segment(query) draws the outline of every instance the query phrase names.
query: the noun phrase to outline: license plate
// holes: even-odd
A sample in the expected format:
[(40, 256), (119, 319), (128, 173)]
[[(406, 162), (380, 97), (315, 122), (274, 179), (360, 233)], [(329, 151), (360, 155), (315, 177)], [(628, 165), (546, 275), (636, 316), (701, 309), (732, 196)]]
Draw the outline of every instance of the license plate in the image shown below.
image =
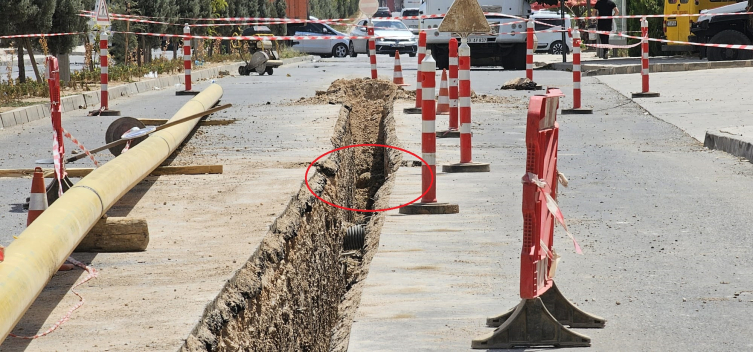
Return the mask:
[(409, 25), (409, 28), (418, 28), (418, 26), (416, 25)]
[(486, 43), (487, 41), (485, 37), (469, 37), (468, 39), (468, 43)]
[(667, 21), (667, 27), (676, 27), (677, 25), (677, 21), (675, 20), (670, 20), (672, 21)]
[(391, 47), (403, 47), (403, 45), (401, 44), (391, 44)]

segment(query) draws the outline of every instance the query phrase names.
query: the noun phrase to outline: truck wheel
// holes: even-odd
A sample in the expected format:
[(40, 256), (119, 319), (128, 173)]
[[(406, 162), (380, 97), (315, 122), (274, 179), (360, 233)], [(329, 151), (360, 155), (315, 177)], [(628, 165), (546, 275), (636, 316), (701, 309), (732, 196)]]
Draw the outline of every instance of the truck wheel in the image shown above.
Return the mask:
[(445, 69), (449, 69), (449, 52), (447, 47), (441, 47), (435, 45), (432, 49), (432, 56), (436, 62), (437, 68), (440, 70)]
[(354, 45), (352, 41), (349, 44), (349, 52), (350, 56), (354, 58), (358, 56), (358, 53), (355, 52)]
[(274, 69), (273, 71), (273, 67), (269, 66), (271, 67), (267, 67), (265, 71), (269, 76), (273, 75)]
[(521, 44), (516, 44), (500, 57), (504, 69), (509, 70), (526, 70), (526, 43), (519, 43)]
[[(708, 61), (715, 61), (738, 60), (747, 60), (753, 58), (753, 54), (749, 50), (745, 50), (709, 47), (707, 50)], [(750, 39), (744, 34), (735, 30), (724, 30), (711, 38), (710, 43), (715, 44), (750, 45)]]

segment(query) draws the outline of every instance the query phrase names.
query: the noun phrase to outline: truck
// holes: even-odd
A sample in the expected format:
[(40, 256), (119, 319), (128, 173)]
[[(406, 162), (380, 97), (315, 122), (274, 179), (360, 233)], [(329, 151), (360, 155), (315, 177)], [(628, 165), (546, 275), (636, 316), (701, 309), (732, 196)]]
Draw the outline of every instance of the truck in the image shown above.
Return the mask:
[[(527, 0), (479, 0), (482, 10), (487, 14), (486, 18), (491, 27), (492, 33), (472, 35), (468, 37), (468, 43), (471, 48), (471, 66), (501, 66), (505, 69), (512, 70), (521, 70), (526, 68), (526, 24), (522, 22), (509, 25), (500, 26), (501, 24), (520, 21), (519, 19), (493, 15), (501, 13), (527, 19), (531, 14), (531, 7)], [(441, 69), (449, 67), (449, 42), (452, 37), (450, 33), (439, 32), (437, 29), (443, 18), (425, 18), (420, 21), (419, 28), (427, 33), (427, 50), (431, 50), (431, 54), (437, 63), (437, 67)], [(437, 15), (446, 14), (454, 0), (426, 0), (419, 8), (420, 15)], [(515, 34), (499, 34), (507, 32), (520, 32)], [(460, 44), (460, 37), (454, 36), (457, 40)]]
[[(753, 29), (750, 22), (750, 17), (745, 14), (748, 2), (740, 2), (735, 4), (724, 6), (709, 10), (702, 11), (697, 22), (692, 24), (690, 31), (689, 42), (717, 44), (727, 44), (750, 45), (753, 40)], [(733, 49), (709, 47), (702, 47), (698, 50), (700, 58), (707, 57), (709, 61), (740, 60), (748, 60), (753, 58), (753, 51), (749, 50)], [(727, 15), (715, 15), (721, 13), (739, 13), (741, 14)]]

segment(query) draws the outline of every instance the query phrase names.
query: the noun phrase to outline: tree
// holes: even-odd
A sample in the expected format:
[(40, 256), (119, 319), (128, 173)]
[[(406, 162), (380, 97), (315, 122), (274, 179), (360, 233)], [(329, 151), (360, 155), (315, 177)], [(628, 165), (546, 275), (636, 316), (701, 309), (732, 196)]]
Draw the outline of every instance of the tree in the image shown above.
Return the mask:
[[(86, 31), (87, 19), (78, 15), (81, 9), (86, 8), (84, 4), (92, 1), (72, 0), (57, 0), (57, 2), (52, 20), (50, 32), (55, 33), (59, 33), (82, 32)], [(77, 42), (75, 36), (63, 36), (51, 37), (47, 39), (47, 45), (49, 49), (49, 53), (57, 57), (59, 61), (60, 73), (61, 80), (66, 81), (70, 81), (70, 67), (68, 55)]]

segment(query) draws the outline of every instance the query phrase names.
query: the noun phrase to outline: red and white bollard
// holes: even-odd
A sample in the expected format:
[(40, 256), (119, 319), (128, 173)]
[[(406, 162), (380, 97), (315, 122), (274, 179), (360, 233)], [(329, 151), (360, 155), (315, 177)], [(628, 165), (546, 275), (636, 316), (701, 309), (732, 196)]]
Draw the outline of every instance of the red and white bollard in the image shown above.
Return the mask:
[(459, 125), (458, 96), (458, 46), (457, 39), (451, 38), (449, 45), (449, 109), (449, 127), (447, 131), (443, 131), (437, 132), (437, 138), (459, 138), (460, 134), (458, 129)]
[(533, 79), (533, 64), (534, 42), (534, 22), (532, 18), (527, 21), (526, 44), (526, 78), (532, 81)]
[(573, 40), (573, 62), (572, 66), (573, 78), (573, 107), (570, 109), (562, 109), (562, 114), (591, 114), (593, 113), (592, 109), (581, 107), (581, 66), (580, 47), (581, 43), (580, 34), (577, 27), (575, 27), (572, 32)]
[(463, 38), (463, 41), (458, 50), (459, 54), (458, 67), (459, 65), (459, 94), (460, 150), (460, 163), (448, 165), (443, 165), (442, 172), (490, 172), (490, 167), (488, 163), (478, 163), (472, 162), (471, 103), (471, 89), (470, 72), (471, 50), (467, 42), (467, 38)]
[(185, 78), (184, 76), (185, 91), (176, 91), (176, 96), (187, 95), (195, 95), (200, 93), (196, 91), (192, 91), (192, 79), (191, 75), (192, 65), (191, 38), (190, 40), (190, 28), (186, 22), (183, 30), (185, 37), (183, 37), (183, 49), (184, 71)]
[(369, 23), (367, 29), (367, 33), (369, 37), (368, 44), (369, 53), (370, 57), (371, 73), (371, 79), (377, 79), (377, 67), (376, 54), (375, 37), (374, 39), (375, 33), (373, 25), (369, 19)]
[(421, 85), (422, 76), (420, 72), (422, 62), (426, 55), (426, 31), (420, 31), (419, 36), (417, 59), (418, 66), (417, 67), (417, 83), (415, 93), (416, 91), (416, 98), (415, 107), (411, 108), (405, 108), (403, 113), (410, 114), (421, 114), (422, 100), (422, 83)]
[(632, 93), (632, 98), (642, 98), (659, 97), (660, 93), (650, 92), (649, 87), (649, 54), (648, 31), (648, 22), (644, 16), (641, 20), (641, 29), (642, 37), (641, 48), (642, 53), (641, 64), (642, 68), (641, 72), (642, 78), (642, 91), (639, 93)]
[(120, 116), (120, 111), (109, 110), (109, 105), (108, 82), (109, 78), (108, 71), (108, 35), (104, 30), (100, 34), (100, 67), (101, 71), (100, 80), (101, 86), (100, 109), (95, 111), (90, 112), (90, 115), (111, 116)]
[(404, 214), (447, 214), (458, 213), (459, 209), (458, 205), (437, 202), (436, 189), (436, 117), (435, 109), (436, 105), (435, 97), (436, 93), (436, 63), (427, 50), (426, 57), (422, 62), (419, 68), (419, 73), (422, 77), (422, 134), (421, 145), (422, 157), (426, 163), (422, 167), (421, 182), (423, 195), (420, 203), (414, 203), (399, 209), (399, 213)]

